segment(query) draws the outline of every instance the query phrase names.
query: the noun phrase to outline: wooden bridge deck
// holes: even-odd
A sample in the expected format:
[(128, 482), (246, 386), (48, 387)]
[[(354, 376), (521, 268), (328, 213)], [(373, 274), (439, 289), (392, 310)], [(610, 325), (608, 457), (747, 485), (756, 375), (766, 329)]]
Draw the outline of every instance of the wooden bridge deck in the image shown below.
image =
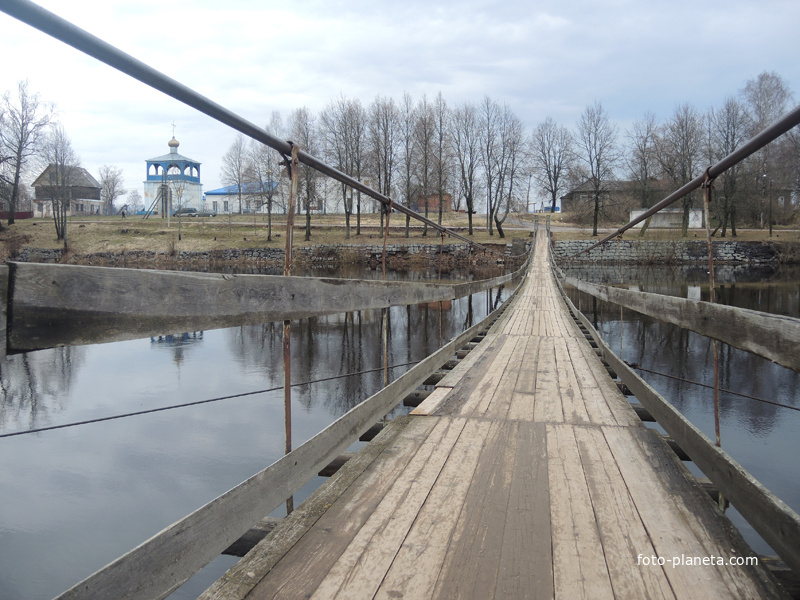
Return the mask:
[[(480, 345), (437, 386), (437, 390), (408, 418), (400, 419), (373, 457), (329, 501), (297, 520), (271, 542), (269, 537), (206, 594), (203, 598), (552, 598), (746, 598), (781, 597), (781, 592), (763, 566), (676, 566), (673, 557), (727, 559), (752, 554), (734, 529), (655, 433), (643, 426), (569, 316), (547, 265), (547, 245), (542, 236), (522, 291)], [(639, 556), (665, 558), (664, 566), (639, 564)]]

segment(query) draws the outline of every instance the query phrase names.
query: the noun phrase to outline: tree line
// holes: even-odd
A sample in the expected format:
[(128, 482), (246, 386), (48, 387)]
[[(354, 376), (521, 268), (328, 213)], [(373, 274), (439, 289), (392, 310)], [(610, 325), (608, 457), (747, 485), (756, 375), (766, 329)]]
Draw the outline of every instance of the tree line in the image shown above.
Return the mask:
[[(681, 104), (662, 122), (649, 110), (622, 133), (599, 101), (587, 106), (572, 128), (547, 118), (529, 131), (510, 107), (487, 96), (481, 101), (449, 105), (441, 94), (414, 99), (408, 92), (400, 99), (378, 96), (366, 106), (360, 100), (341, 96), (330, 101), (317, 115), (305, 106), (290, 113), (285, 123), (276, 111), (266, 128), (272, 135), (297, 142), (302, 149), (390, 197), (441, 222), (448, 196), (452, 197), (452, 208), (468, 214), (469, 235), (473, 234), (473, 215), (485, 214), (487, 231), (503, 236), (503, 225), (510, 212), (525, 211), (533, 204), (545, 204), (554, 212), (560, 198), (572, 189), (584, 189), (573, 209), (591, 223), (595, 236), (599, 223), (625, 221), (631, 208), (647, 208), (698, 175), (786, 113), (794, 99), (785, 81), (775, 72), (763, 72), (718, 106), (703, 112), (688, 103)], [(762, 225), (770, 199), (775, 207), (766, 220), (786, 224), (796, 218), (800, 151), (800, 135), (794, 130), (717, 179), (713, 216), (722, 234), (736, 235), (736, 225)], [(285, 182), (280, 178), (282, 158), (262, 145), (238, 136), (223, 158), (221, 179), (272, 212), (274, 208), (285, 210)], [(312, 210), (344, 212), (346, 237), (350, 238), (353, 218), (359, 235), (361, 211), (382, 210), (379, 204), (344, 185), (332, 182), (303, 166), (300, 181), (301, 192), (297, 208), (306, 214), (306, 240), (309, 236)], [(692, 194), (682, 201), (684, 236), (688, 226), (689, 212), (697, 200)]]
[[(58, 120), (55, 106), (42, 100), (38, 93), (32, 92), (27, 81), (17, 83), (17, 90), (4, 92), (0, 101), (0, 202), (8, 214), (8, 225), (14, 225), (16, 213), (26, 208), (33, 212), (33, 201), (26, 181), (31, 182), (39, 173), (46, 171), (48, 178), (46, 189), (47, 198), (50, 202), (57, 236), (66, 245), (66, 220), (73, 199), (71, 189), (76, 172), (81, 166), (81, 161), (64, 128)], [(100, 169), (99, 178), (104, 214), (114, 214), (114, 201), (125, 193), (121, 168), (105, 165)]]

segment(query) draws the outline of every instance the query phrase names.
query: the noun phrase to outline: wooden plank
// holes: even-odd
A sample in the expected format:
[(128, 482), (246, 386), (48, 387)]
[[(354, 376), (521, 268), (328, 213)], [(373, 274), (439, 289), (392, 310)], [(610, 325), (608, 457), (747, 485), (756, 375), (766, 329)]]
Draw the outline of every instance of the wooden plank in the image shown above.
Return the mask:
[(506, 420), (511, 406), (513, 397), (519, 376), (524, 366), (524, 357), (529, 339), (518, 336), (510, 339), (516, 340), (516, 345), (503, 373), (501, 381), (492, 394), (484, 414), (486, 418)]
[(497, 583), (499, 563), (498, 558), (502, 547), (506, 524), (506, 514), (513, 477), (518, 435), (518, 424), (496, 421), (492, 425), (474, 472), (463, 474), (471, 479), (464, 503), (443, 560), (442, 568), (431, 597), (450, 598), (472, 598), (483, 599), (493, 597)]
[(535, 401), (536, 379), (538, 371), (538, 360), (539, 348), (542, 337), (528, 337), (525, 348), (525, 352), (521, 360), (520, 370), (507, 416), (509, 420), (533, 421)]
[(446, 387), (438, 387), (416, 408), (410, 412), (411, 415), (418, 416), (428, 416), (433, 415), (436, 411), (447, 398), (450, 393), (452, 388)]
[(554, 341), (552, 337), (543, 337), (540, 342), (537, 366), (537, 373), (535, 394), (534, 413), (533, 417), (535, 421), (544, 422), (563, 422), (564, 416), (558, 385), (554, 346)]
[[(283, 518), (270, 537), (260, 542), (257, 546), (200, 596), (200, 600), (229, 600), (233, 598), (244, 598), (255, 586), (277, 563), (310, 529), (325, 512), (362, 474), (372, 463), (413, 421), (410, 417), (402, 416), (392, 421), (372, 442), (368, 444), (336, 474), (328, 480), (288, 516)], [(433, 421), (418, 420), (413, 426), (424, 429), (433, 426)]]
[(492, 346), (492, 342), (497, 338), (497, 334), (489, 333), (464, 359), (441, 380), (435, 385), (438, 387), (453, 387), (472, 369), (485, 353), (489, 351)]
[(575, 374), (575, 369), (564, 338), (554, 338), (554, 355), (558, 377), (559, 395), (561, 399), (564, 421), (576, 424), (587, 424), (591, 422), (583, 396)]
[[(751, 556), (752, 552), (732, 525), (691, 478), (688, 472), (653, 431), (645, 428), (603, 427), (603, 431), (639, 515), (648, 531), (657, 557), (668, 559), (679, 556), (705, 557), (715, 556), (727, 560), (734, 556)], [(672, 587), (678, 597), (692, 597), (698, 588), (710, 597), (755, 598), (770, 597), (784, 597), (762, 566), (735, 567), (713, 564), (699, 568), (692, 566), (670, 568), (665, 571)]]
[(547, 430), (548, 474), (551, 500), (551, 518), (555, 599), (589, 598), (598, 599), (614, 597), (605, 558), (601, 550), (601, 541), (572, 425), (548, 423)]
[(607, 563), (612, 587), (616, 597), (662, 599), (675, 598), (663, 566), (639, 567), (630, 559), (641, 554), (647, 557), (657, 555), (646, 529), (629, 494), (628, 489), (602, 431), (596, 427), (576, 427), (574, 430), (594, 512), (596, 516), (603, 552), (608, 558)]
[[(464, 475), (474, 472), (484, 443), (488, 435), (491, 424), (483, 420), (469, 420), (460, 439), (453, 450), (422, 508), (416, 516), (412, 527), (405, 538), (386, 575), (372, 580), (380, 585), (374, 598), (379, 599), (404, 597), (409, 598), (429, 598), (433, 593), (447, 549), (471, 480)], [(366, 588), (367, 596), (373, 588), (360, 585), (352, 588), (353, 592), (358, 591), (363, 594)], [(342, 594), (341, 598), (351, 598), (352, 594)]]
[[(499, 384), (503, 373), (517, 344), (518, 339), (503, 335), (498, 337), (495, 342), (496, 346), (495, 352), (487, 357), (487, 365), (485, 369), (477, 373), (475, 379), (469, 380), (473, 385), (468, 389), (457, 386), (462, 392), (463, 402), (458, 413), (464, 416), (471, 416), (475, 413), (483, 414), (495, 390)], [(456, 391), (454, 387), (454, 396)]]
[(437, 457), (434, 453), (439, 443), (453, 443), (461, 431), (452, 424), (438, 419), (412, 419), (401, 435), (396, 436), (393, 442), (385, 447), (378, 460), (373, 461), (330, 507), (326, 507), (315, 526), (306, 532), (274, 567), (254, 588), (247, 598), (262, 600), (273, 598), (304, 598), (313, 594), (343, 554), (348, 551), (355, 538), (371, 527), (377, 512), (385, 511), (387, 506), (397, 507), (404, 499), (403, 483), (426, 476), (426, 469), (436, 469)]
[(548, 459), (545, 424), (521, 421), (518, 425), (518, 439), (510, 495), (506, 513), (506, 517), (495, 598), (554, 598), (552, 541), (550, 515), (550, 490), (548, 478)]
[[(410, 530), (420, 522), (421, 506), (432, 501), (432, 488), (442, 480), (448, 479), (444, 472), (451, 460), (462, 460), (464, 456), (463, 443), (476, 444), (475, 437), (489, 426), (485, 423), (480, 427), (459, 418), (440, 417), (447, 430), (440, 444), (435, 444), (428, 459), (418, 472), (410, 472), (399, 479), (333, 567), (312, 597), (321, 598), (336, 598), (373, 597), (396, 559), (401, 547), (411, 534)], [(451, 497), (451, 502), (458, 499)], [(461, 482), (466, 481), (462, 475)]]
[(796, 371), (800, 370), (800, 319), (711, 303), (592, 284), (567, 277), (566, 282), (584, 292), (606, 301), (618, 304), (662, 321), (668, 322), (718, 340), (740, 349), (752, 352)]

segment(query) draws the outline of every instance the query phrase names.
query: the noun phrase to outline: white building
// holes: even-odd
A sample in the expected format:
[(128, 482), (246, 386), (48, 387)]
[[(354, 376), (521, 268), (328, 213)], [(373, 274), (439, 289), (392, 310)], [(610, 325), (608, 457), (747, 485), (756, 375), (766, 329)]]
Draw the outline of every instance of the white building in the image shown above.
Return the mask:
[(170, 153), (147, 160), (147, 176), (144, 182), (144, 201), (146, 209), (158, 214), (164, 215), (180, 208), (188, 208), (205, 209), (201, 204), (203, 197), (200, 179), (200, 163), (178, 153), (179, 142), (173, 137), (168, 143)]
[[(683, 208), (677, 208), (675, 209), (664, 209), (653, 215), (650, 223), (649, 228), (667, 228), (682, 229)], [(705, 226), (702, 209), (689, 209), (689, 229), (699, 229)], [(633, 220), (646, 212), (647, 209), (636, 209), (630, 211), (630, 220)], [(634, 229), (642, 229), (644, 221), (631, 228)]]

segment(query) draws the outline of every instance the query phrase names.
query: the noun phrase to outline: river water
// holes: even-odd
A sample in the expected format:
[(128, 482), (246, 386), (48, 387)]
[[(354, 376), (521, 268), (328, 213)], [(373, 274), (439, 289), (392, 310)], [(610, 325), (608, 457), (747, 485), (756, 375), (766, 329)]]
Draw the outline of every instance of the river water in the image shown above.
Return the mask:
[[(729, 391), (720, 393), (720, 427), (722, 448), (763, 484), (796, 511), (800, 512), (800, 465), (796, 457), (797, 438), (800, 431), (800, 374), (754, 355), (720, 343), (720, 388)], [(708, 338), (613, 305), (598, 301), (567, 286), (568, 295), (590, 320), (613, 351), (629, 363), (640, 366), (638, 373), (713, 441), (715, 437), (713, 390), (696, 384), (713, 385), (713, 345)], [(715, 270), (718, 302), (735, 306), (799, 318), (800, 314), (800, 268), (754, 268), (721, 266)], [(606, 264), (605, 268), (578, 266), (564, 269), (570, 275), (598, 283), (627, 284), (642, 291), (705, 300), (709, 298), (708, 271), (701, 267), (626, 267), (621, 274), (617, 267)], [(727, 513), (754, 550), (763, 554), (775, 554), (734, 508), (728, 508)], [(700, 472), (690, 463), (686, 463), (696, 473)], [(788, 406), (781, 407), (763, 400)]]
[[(68, 347), (9, 356), (0, 366), (0, 435), (89, 420), (201, 400), (220, 399), (207, 404), (0, 439), (0, 599), (9, 600), (50, 599), (166, 527), (277, 460), (284, 452), (282, 323), (266, 323), (261, 325), (157, 337), (109, 344)], [(314, 382), (292, 388), (292, 444), (297, 447), (383, 385), (380, 309), (308, 319), (292, 323), (292, 382)], [(393, 379), (482, 317), (511, 293), (509, 289), (495, 289), (443, 305), (396, 307), (389, 310), (389, 362)], [(237, 560), (222, 556), (172, 596), (177, 599), (195, 597)], [(391, 275), (395, 279), (437, 279), (437, 272), (414, 271)], [(325, 480), (317, 476), (294, 496), (296, 506)], [(449, 273), (442, 279), (471, 278), (469, 273)], [(375, 271), (357, 274), (364, 278), (379, 277)], [(283, 516), (283, 507), (272, 514)]]

